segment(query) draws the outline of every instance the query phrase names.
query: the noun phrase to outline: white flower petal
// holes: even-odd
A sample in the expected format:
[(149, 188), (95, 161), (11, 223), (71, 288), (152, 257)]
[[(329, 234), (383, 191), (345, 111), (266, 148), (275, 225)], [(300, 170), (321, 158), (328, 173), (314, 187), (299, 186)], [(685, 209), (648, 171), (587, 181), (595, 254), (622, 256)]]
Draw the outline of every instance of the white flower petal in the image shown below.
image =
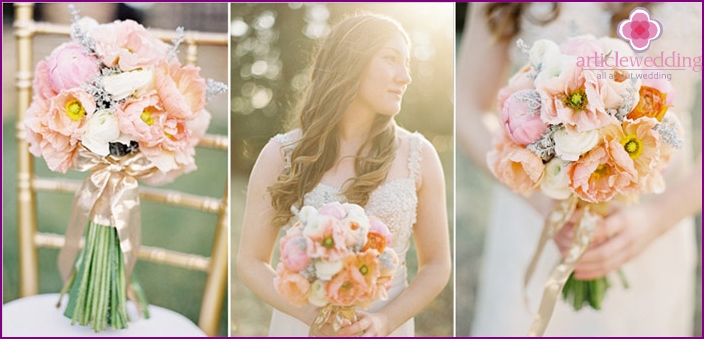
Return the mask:
[(130, 96), (139, 90), (144, 88), (152, 82), (153, 78), (153, 73), (151, 69), (147, 69), (145, 70), (140, 70), (120, 73), (103, 77), (102, 80), (104, 88), (115, 100), (120, 100)]

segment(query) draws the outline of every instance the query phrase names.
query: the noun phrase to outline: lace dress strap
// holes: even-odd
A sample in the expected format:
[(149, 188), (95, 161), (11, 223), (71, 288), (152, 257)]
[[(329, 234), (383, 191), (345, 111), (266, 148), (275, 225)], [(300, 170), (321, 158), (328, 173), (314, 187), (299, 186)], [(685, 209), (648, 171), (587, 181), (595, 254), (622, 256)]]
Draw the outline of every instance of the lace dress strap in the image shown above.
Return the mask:
[(410, 148), (408, 168), (409, 168), (410, 178), (417, 182), (420, 176), (420, 163), (422, 159), (421, 141), (425, 138), (418, 132), (414, 132), (410, 138)]
[(286, 162), (285, 168), (287, 169), (291, 167), (291, 156), (292, 152), (295, 147), (295, 141), (290, 133), (279, 133), (270, 139), (277, 142), (282, 145), (281, 150), (283, 155)]

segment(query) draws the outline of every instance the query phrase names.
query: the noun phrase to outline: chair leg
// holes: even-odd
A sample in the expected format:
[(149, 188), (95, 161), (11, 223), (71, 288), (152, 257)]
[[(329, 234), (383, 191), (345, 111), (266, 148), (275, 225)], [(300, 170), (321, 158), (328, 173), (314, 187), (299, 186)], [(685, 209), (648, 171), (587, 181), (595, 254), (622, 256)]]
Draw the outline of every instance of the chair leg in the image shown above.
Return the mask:
[(214, 242), (210, 258), (210, 266), (206, 282), (205, 291), (202, 301), (198, 325), (208, 336), (216, 336), (218, 330), (220, 319), (220, 312), (226, 292), (227, 279), (228, 273), (229, 211), (229, 202), (228, 198), (229, 186), (229, 179), (226, 183), (226, 188), (223, 200), (220, 206), (221, 209), (217, 224)]
[(17, 42), (18, 60), (17, 86), (18, 98), (18, 117), (16, 129), (18, 142), (18, 221), (20, 272), (20, 296), (22, 297), (38, 293), (38, 255), (34, 240), (36, 232), (35, 195), (31, 188), (33, 177), (32, 170), (33, 162), (25, 137), (25, 131), (23, 123), (25, 113), (29, 106), (32, 94), (32, 65), (33, 61), (32, 48), (33, 24), (32, 20), (33, 4), (17, 3), (14, 8), (16, 17), (14, 25)]

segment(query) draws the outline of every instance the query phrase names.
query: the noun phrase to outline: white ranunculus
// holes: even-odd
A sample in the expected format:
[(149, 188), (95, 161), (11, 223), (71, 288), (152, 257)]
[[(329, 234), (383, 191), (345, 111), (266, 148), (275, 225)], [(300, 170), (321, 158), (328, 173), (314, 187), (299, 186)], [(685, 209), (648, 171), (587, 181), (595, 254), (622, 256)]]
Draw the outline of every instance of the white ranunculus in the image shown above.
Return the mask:
[(110, 110), (100, 110), (91, 115), (91, 116), (87, 121), (85, 131), (81, 139), (82, 144), (92, 152), (101, 156), (105, 156), (109, 155), (109, 143), (119, 138), (120, 136), (120, 131), (118, 125), (117, 117)]
[(109, 75), (102, 78), (103, 88), (110, 94), (114, 100), (120, 100), (128, 97), (151, 84), (153, 80), (153, 71), (150, 69), (145, 69), (143, 70), (138, 70)]
[(561, 200), (566, 199), (570, 196), (571, 192), (569, 188), (569, 177), (565, 168), (569, 163), (558, 158), (554, 158), (546, 164), (543, 177), (540, 188), (543, 193), (551, 198)]
[(341, 205), (343, 209), (348, 217), (366, 217), (366, 213), (362, 207), (356, 204), (346, 203), (345, 203)]
[(315, 280), (311, 285), (310, 292), (308, 300), (310, 304), (320, 307), (325, 307), (328, 303), (326, 296), (325, 287), (324, 283), (320, 280)]
[(328, 222), (328, 220), (334, 218), (324, 215), (319, 215), (316, 210), (316, 214), (309, 216), (306, 222), (303, 230), (303, 234), (307, 236), (314, 234), (317, 230)]
[(331, 280), (333, 276), (342, 270), (343, 266), (343, 260), (339, 260), (335, 261), (327, 262), (321, 260), (317, 260), (315, 266), (316, 276), (320, 279), (326, 281)]
[(346, 241), (346, 246), (363, 246), (366, 240), (368, 232), (370, 228), (370, 224), (368, 219), (365, 214), (364, 216), (350, 216), (346, 218), (341, 221), (345, 233)]
[(318, 214), (316, 209), (314, 207), (306, 205), (307, 206), (303, 206), (298, 214), (298, 218), (303, 225), (306, 225), (308, 221), (312, 219), (313, 217), (317, 217)]
[(566, 161), (577, 161), (581, 155), (587, 152), (595, 147), (599, 141), (600, 134), (597, 129), (585, 132), (577, 132), (571, 133), (562, 127), (554, 133), (553, 137), (555, 144), (555, 152), (560, 158)]
[(535, 66), (539, 66), (543, 64), (548, 60), (552, 60), (560, 54), (560, 50), (558, 46), (553, 41), (542, 39), (535, 42), (531, 48), (529, 52), (529, 60), (531, 64)]

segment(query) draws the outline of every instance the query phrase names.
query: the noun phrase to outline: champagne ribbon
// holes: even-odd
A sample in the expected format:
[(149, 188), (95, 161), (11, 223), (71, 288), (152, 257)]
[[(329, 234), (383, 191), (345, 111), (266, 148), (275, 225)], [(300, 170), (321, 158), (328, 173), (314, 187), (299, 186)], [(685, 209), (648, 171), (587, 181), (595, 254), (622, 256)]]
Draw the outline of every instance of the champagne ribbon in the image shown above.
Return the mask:
[(101, 225), (116, 228), (120, 242), (121, 250), (124, 256), (127, 282), (136, 262), (140, 241), (141, 222), (139, 205), (138, 178), (145, 178), (156, 173), (157, 168), (139, 152), (119, 157), (108, 156), (102, 157), (91, 152), (80, 145), (75, 160), (74, 170), (83, 171), (92, 171), (75, 193), (68, 226), (65, 236), (65, 245), (60, 251), (58, 261), (60, 272), (65, 282), (69, 277), (80, 249), (80, 241), (89, 220)]
[[(528, 336), (543, 336), (548, 325), (561, 290), (569, 277), (575, 269), (576, 264), (589, 247), (596, 227), (597, 222), (600, 216), (591, 210), (592, 206), (586, 205), (577, 225), (571, 247), (567, 255), (558, 266), (554, 268), (548, 280), (545, 284), (542, 298), (540, 304), (538, 313), (535, 315), (534, 320), (529, 331)], [(563, 218), (559, 218), (562, 223), (561, 228), (570, 218), (572, 213), (568, 214), (562, 214)], [(561, 209), (566, 206), (558, 206), (553, 213), (559, 214), (568, 210)], [(536, 252), (533, 259), (535, 261), (540, 252)], [(548, 220), (545, 227), (547, 228), (550, 221)], [(574, 212), (574, 206), (570, 209)], [(525, 277), (530, 278), (529, 273)]]
[(565, 224), (570, 220), (576, 208), (578, 200), (573, 194), (567, 199), (560, 201), (546, 219), (545, 223), (540, 236), (539, 242), (524, 277), (524, 302), (528, 306), (527, 288), (539, 260), (541, 256), (548, 239), (552, 238), (556, 234), (560, 231)]
[(309, 336), (328, 335), (320, 332), (325, 324), (332, 320), (332, 327), (335, 334), (341, 329), (343, 325), (347, 325), (356, 322), (356, 306), (339, 306), (328, 304), (320, 310), (317, 316), (310, 327)]

